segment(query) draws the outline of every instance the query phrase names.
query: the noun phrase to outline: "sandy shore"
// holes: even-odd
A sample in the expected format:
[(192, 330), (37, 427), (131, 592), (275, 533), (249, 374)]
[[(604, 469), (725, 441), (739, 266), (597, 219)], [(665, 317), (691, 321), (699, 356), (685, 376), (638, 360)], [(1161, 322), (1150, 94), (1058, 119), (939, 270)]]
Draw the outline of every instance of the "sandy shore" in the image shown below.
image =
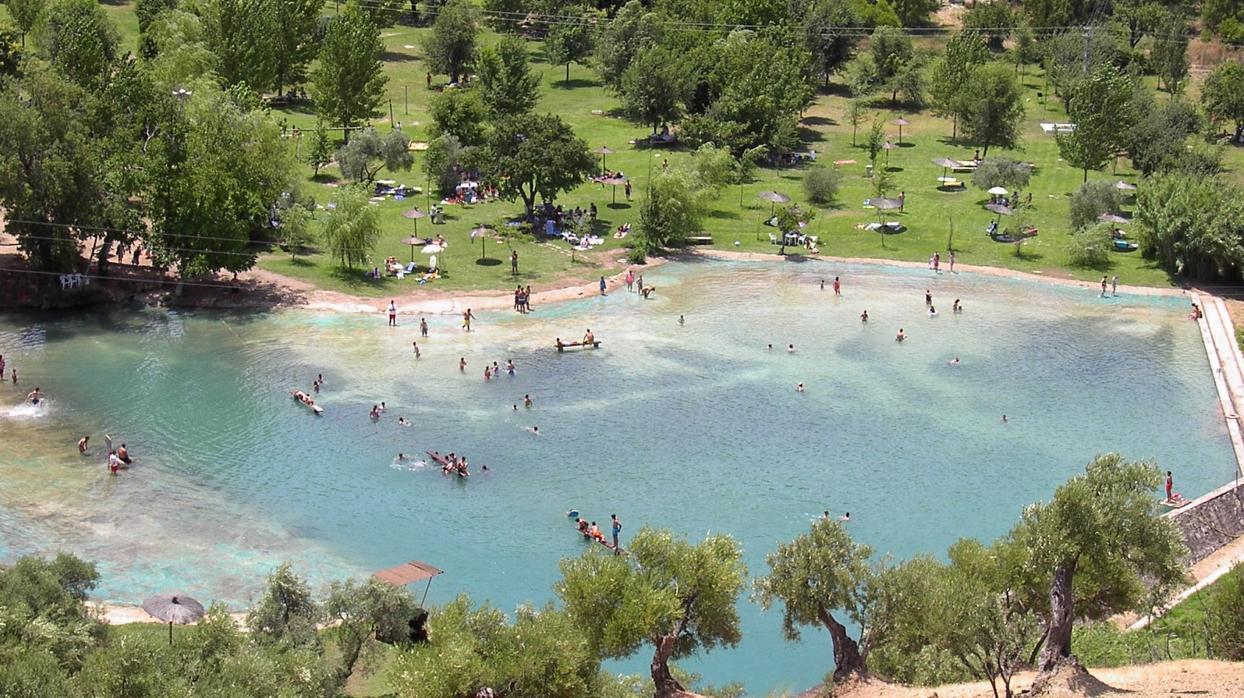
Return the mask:
[[(370, 298), (319, 289), (308, 283), (265, 270), (256, 269), (238, 277), (258, 285), (276, 286), (289, 291), (296, 299), (287, 305), (316, 310), (347, 313), (381, 313), (387, 308), (388, 298)], [(424, 314), (457, 314), (467, 310), (498, 310), (512, 307), (513, 296), (511, 291), (483, 291), (465, 292), (415, 289), (393, 297), (401, 315)], [(624, 253), (608, 260), (624, 269), (606, 278), (607, 293), (623, 287), (627, 268), (639, 274), (667, 263), (705, 258), (738, 261), (780, 263), (788, 261), (786, 256), (712, 249), (704, 249), (667, 257), (652, 258), (644, 265), (626, 265)], [(583, 282), (577, 278), (533, 288), (532, 307), (597, 295), (599, 291), (599, 280)], [(957, 264), (955, 274), (977, 274), (1018, 279), (1095, 291), (1098, 284), (1069, 278), (984, 266)], [(889, 266), (917, 270), (928, 269), (925, 263), (871, 258), (849, 258), (828, 256), (796, 257), (792, 259), (826, 265), (866, 265)], [(1121, 290), (1130, 295), (1157, 296), (1182, 296), (1188, 293), (1185, 289), (1123, 286)], [(827, 276), (834, 273), (833, 269), (826, 269)]]

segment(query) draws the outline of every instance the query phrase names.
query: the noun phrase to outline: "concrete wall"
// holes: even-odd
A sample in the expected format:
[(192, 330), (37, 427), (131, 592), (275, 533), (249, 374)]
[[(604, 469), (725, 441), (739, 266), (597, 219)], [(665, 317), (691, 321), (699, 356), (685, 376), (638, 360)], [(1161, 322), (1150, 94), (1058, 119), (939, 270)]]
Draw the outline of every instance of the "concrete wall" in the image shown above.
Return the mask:
[(1244, 482), (1232, 482), (1199, 498), (1185, 507), (1166, 513), (1179, 525), (1190, 554), (1186, 564), (1190, 566), (1209, 556), (1244, 533)]

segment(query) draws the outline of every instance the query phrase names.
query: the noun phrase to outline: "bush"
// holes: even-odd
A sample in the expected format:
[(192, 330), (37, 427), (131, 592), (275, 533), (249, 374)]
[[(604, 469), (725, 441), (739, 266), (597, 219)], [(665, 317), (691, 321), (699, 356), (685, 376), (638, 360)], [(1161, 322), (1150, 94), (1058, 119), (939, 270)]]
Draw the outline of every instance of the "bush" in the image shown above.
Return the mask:
[(837, 170), (819, 166), (809, 169), (803, 182), (804, 190), (808, 200), (816, 204), (827, 205), (835, 202), (841, 181), (841, 175)]
[(972, 181), (973, 185), (983, 190), (987, 190), (996, 186), (1001, 186), (1014, 191), (1022, 190), (1028, 185), (1032, 171), (1031, 166), (1010, 158), (1000, 157), (984, 159), (972, 175)]
[(1230, 573), (1222, 577), (1213, 585), (1208, 604), (1208, 617), (1210, 621), (1210, 634), (1215, 656), (1236, 661), (1244, 660), (1244, 566), (1237, 564)]
[(1070, 203), (1070, 218), (1071, 228), (1078, 231), (1082, 228), (1096, 224), (1100, 215), (1106, 213), (1113, 213), (1120, 210), (1122, 202), (1120, 193), (1110, 182), (1102, 180), (1097, 180), (1084, 183), (1072, 196)]
[(1098, 269), (1108, 265), (1110, 252), (1113, 245), (1112, 235), (1113, 225), (1109, 223), (1098, 223), (1079, 229), (1073, 233), (1067, 249), (1068, 259), (1071, 264), (1082, 267)]

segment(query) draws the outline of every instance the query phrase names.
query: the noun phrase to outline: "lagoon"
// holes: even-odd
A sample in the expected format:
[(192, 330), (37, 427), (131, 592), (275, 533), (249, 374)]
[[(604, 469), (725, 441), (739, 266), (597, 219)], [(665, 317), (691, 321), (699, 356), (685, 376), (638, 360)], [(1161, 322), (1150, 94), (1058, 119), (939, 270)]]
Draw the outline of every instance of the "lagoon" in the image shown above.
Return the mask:
[[(622, 541), (643, 525), (669, 527), (697, 539), (709, 530), (740, 539), (751, 574), (763, 574), (765, 553), (801, 532), (823, 511), (850, 512), (853, 536), (896, 558), (939, 553), (960, 536), (994, 537), (1005, 533), (1026, 503), (1045, 497), (1099, 452), (1116, 450), (1175, 471), (1176, 489), (1193, 498), (1231, 479), (1236, 469), (1198, 328), (1186, 318), (1187, 298), (1127, 294), (1101, 299), (1094, 290), (1026, 280), (856, 264), (707, 261), (664, 265), (644, 273), (657, 292), (649, 302), (624, 291), (536, 308), (534, 314), (482, 313), (468, 336), (453, 316), (428, 316), (431, 332), (415, 361), (418, 315), (403, 315), (395, 330), (382, 317), (298, 310), (240, 313), (133, 308), (60, 315), (0, 315), (0, 354), (21, 372), (22, 388), (0, 387), (0, 558), (65, 549), (101, 563), (101, 598), (129, 604), (171, 588), (245, 608), (274, 564), (287, 559), (317, 584), (421, 558), (447, 571), (433, 583), (428, 603), (443, 603), (461, 591), (509, 610), (521, 602), (550, 600), (559, 559), (585, 549), (564, 515), (573, 508), (604, 524), (615, 511), (626, 525)], [(686, 664), (715, 685), (741, 680), (753, 694), (814, 684), (832, 664), (827, 636), (811, 631), (794, 646), (781, 640), (779, 613), (765, 614), (743, 599), (743, 644)], [(394, 457), (429, 449), (467, 453), (475, 474), (466, 483)], [(104, 433), (128, 443), (139, 465), (117, 477), (107, 475), (100, 452)], [(326, 376), (318, 419), (289, 399), (289, 389), (308, 389), (317, 372)], [(600, 351), (555, 353), (553, 338), (578, 339), (589, 326), (603, 343)], [(516, 363), (517, 374), (483, 382), (484, 362)], [(51, 398), (43, 410), (21, 406), (21, 397), (36, 384)], [(80, 458), (74, 445), (81, 434), (92, 434), (93, 457)], [(382, 399), (390, 407), (382, 421), (370, 421), (367, 410)], [(940, 316), (926, 317), (924, 289), (932, 290)], [(617, 668), (642, 673), (646, 654)], [(835, 274), (844, 281), (841, 299), (829, 287)], [(949, 313), (954, 298), (963, 299), (964, 314)], [(901, 326), (909, 341), (893, 341)]]

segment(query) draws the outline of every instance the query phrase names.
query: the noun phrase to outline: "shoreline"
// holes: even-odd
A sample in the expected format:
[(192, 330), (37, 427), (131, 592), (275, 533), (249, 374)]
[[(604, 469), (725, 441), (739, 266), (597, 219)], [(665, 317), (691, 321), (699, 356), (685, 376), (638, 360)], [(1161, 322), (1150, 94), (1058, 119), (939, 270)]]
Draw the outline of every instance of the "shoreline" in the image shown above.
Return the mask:
[[(613, 260), (622, 266), (622, 270), (605, 278), (607, 293), (622, 287), (628, 269), (644, 270), (658, 268), (666, 264), (703, 259), (773, 263), (784, 263), (793, 258), (803, 262), (851, 265), (888, 266), (911, 270), (928, 270), (925, 263), (889, 259), (824, 256), (786, 256), (716, 249), (701, 249), (648, 259), (644, 265), (628, 264), (624, 256)], [(399, 307), (398, 315), (459, 313), (466, 309), (496, 310), (510, 308), (513, 294), (509, 291), (413, 292), (392, 297)], [(285, 306), (315, 310), (345, 313), (382, 313), (388, 305), (385, 300), (314, 288), (302, 282), (265, 270), (248, 271), (249, 279), (260, 280), (292, 290), (311, 294), (310, 298)], [(938, 272), (946, 274), (969, 273), (1092, 290), (1098, 284), (1074, 279), (988, 266), (957, 264), (955, 272)], [(535, 306), (572, 300), (599, 294), (599, 282), (578, 283), (576, 279), (541, 290), (533, 290), (532, 301)], [(1123, 286), (1130, 295), (1170, 297), (1189, 296), (1195, 290), (1190, 287)]]

